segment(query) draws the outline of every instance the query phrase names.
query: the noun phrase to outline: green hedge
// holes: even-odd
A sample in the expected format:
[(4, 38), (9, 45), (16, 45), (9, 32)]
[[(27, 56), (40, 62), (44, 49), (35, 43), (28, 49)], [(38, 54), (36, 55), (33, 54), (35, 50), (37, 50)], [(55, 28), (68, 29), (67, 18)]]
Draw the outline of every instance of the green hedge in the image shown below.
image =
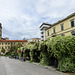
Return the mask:
[(65, 72), (75, 72), (75, 64), (73, 60), (72, 62), (72, 58), (64, 57), (66, 58), (61, 58), (63, 59), (59, 60), (59, 62), (57, 70)]
[(40, 42), (39, 47), (40, 53), (41, 51), (40, 55), (39, 60), (40, 58), (40, 64), (43, 65), (52, 65), (53, 62), (52, 57), (51, 55), (50, 57), (50, 52), (48, 52), (47, 47), (48, 49), (47, 45), (47, 41), (43, 42)]
[(18, 47), (18, 51), (17, 50), (19, 57), (21, 56), (21, 53), (18, 52), (20, 50), (23, 51), (23, 59), (24, 57), (26, 61), (26, 59), (30, 60), (30, 62), (39, 62), (39, 58), (40, 52), (38, 49), (38, 47), (39, 43), (34, 42), (30, 42), (27, 46), (19, 48)]
[(62, 36), (63, 37), (59, 36), (56, 36), (58, 37), (51, 38), (49, 42), (48, 40), (48, 51), (52, 53), (50, 54), (52, 55), (56, 58), (58, 59), (58, 68), (60, 71), (69, 72), (74, 72), (75, 68), (75, 36), (66, 36), (68, 37)]
[(27, 59), (25, 58), (30, 57), (30, 61), (33, 62), (33, 61), (36, 62), (40, 60), (40, 64), (43, 65), (54, 65), (54, 61), (57, 60), (58, 60), (58, 65), (57, 69), (60, 71), (67, 72), (75, 72), (75, 36), (66, 36), (68, 37), (64, 36), (58, 36), (54, 37), (45, 41), (41, 41), (40, 43), (33, 42), (29, 43), (26, 47), (19, 48), (18, 50), (22, 50), (24, 53), (24, 58)]
[(38, 62), (39, 61), (39, 57), (40, 53), (38, 49), (38, 43), (35, 43), (31, 45), (30, 51), (30, 55), (31, 61)]

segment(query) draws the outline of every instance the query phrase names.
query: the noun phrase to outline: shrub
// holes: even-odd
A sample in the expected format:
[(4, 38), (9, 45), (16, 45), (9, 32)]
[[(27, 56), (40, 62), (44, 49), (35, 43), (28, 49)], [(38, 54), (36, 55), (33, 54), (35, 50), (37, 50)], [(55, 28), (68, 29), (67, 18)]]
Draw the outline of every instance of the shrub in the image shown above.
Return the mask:
[(23, 53), (23, 59), (24, 57), (26, 61), (26, 59), (29, 60), (30, 60), (30, 55), (29, 54), (30, 50), (27, 45), (26, 47), (25, 45)]
[(39, 60), (40, 58), (40, 64), (43, 65), (49, 65), (49, 58), (47, 48), (46, 42), (42, 42), (44, 41), (40, 42), (39, 47), (40, 53), (41, 51), (40, 55)]
[(5, 56), (10, 56), (11, 54), (11, 52), (9, 51), (7, 52), (6, 52)]
[(5, 53), (5, 50), (2, 46), (1, 52), (4, 53)]
[(40, 60), (38, 58), (40, 54), (38, 48), (38, 43), (33, 43), (35, 44), (31, 44), (30, 51), (30, 55), (31, 61), (38, 62)]
[(67, 56), (67, 58), (66, 57), (62, 58), (60, 61), (59, 59), (58, 70), (65, 72), (75, 72), (75, 64), (72, 60), (72, 58), (68, 58)]
[(63, 37), (65, 36), (60, 37), (62, 36), (56, 36), (58, 37), (51, 38), (49, 42), (48, 43), (48, 52), (52, 53), (50, 54), (54, 56), (53, 57), (57, 58), (59, 62), (58, 63), (58, 69), (61, 71), (65, 71), (63, 72), (69, 71), (70, 72), (74, 72), (75, 65), (74, 67), (75, 63), (74, 65), (75, 61), (75, 36), (71, 36)]
[[(57, 60), (58, 62), (58, 68), (56, 68), (60, 71), (67, 72), (75, 72), (75, 36), (66, 36), (68, 37), (62, 36), (57, 36), (55, 37), (54, 37), (50, 39), (45, 41), (41, 41), (40, 43), (32, 42), (29, 43), (26, 47), (22, 47), (17, 50), (19, 50), (23, 51), (24, 55), (23, 53), (23, 57), (26, 59), (28, 56), (30, 58), (30, 62), (37, 62), (37, 59), (39, 61), (40, 59), (40, 64), (43, 65), (54, 65), (54, 61)], [(19, 53), (18, 53), (19, 55), (21, 54)]]
[(52, 53), (50, 54), (54, 54), (54, 58), (55, 57), (58, 59), (60, 59), (65, 56), (66, 58), (66, 56), (69, 57), (69, 56), (74, 57), (75, 55), (75, 41), (74, 43), (75, 39), (75, 36), (70, 36), (66, 37), (56, 36), (58, 37), (51, 38), (49, 42), (48, 43), (48, 51)]

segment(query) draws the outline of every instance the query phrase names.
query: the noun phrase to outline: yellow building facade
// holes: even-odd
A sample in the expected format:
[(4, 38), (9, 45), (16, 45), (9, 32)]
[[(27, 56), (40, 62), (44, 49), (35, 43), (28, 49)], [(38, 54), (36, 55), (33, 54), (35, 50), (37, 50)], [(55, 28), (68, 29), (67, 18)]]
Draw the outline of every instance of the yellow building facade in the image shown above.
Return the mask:
[(71, 35), (75, 35), (75, 13), (72, 14), (61, 20), (56, 23), (55, 23), (48, 28), (46, 30), (46, 37), (45, 35), (46, 39), (46, 40), (50, 38), (58, 35), (65, 36)]
[(11, 46), (14, 46), (20, 43), (21, 44), (23, 45), (21, 46), (26, 46), (27, 44), (27, 40), (0, 40), (0, 51), (1, 53), (2, 47), (4, 48), (6, 52), (10, 49)]

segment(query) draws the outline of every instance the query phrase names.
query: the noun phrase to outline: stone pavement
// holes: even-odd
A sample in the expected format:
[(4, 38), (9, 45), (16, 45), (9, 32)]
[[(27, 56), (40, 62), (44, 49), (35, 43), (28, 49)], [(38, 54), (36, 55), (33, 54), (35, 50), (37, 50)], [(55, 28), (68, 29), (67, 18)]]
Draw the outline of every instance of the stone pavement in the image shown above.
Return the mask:
[(0, 60), (0, 75), (67, 75), (67, 74), (57, 71), (51, 67), (48, 68), (47, 66), (44, 67), (39, 65), (36, 63), (23, 62), (19, 60), (15, 59), (11, 59), (7, 57), (1, 57)]

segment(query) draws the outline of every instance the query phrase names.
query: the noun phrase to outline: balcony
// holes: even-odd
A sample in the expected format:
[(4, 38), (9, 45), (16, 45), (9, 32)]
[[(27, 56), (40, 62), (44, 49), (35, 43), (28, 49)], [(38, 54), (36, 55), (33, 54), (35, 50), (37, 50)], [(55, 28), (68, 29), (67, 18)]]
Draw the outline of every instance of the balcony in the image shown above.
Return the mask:
[(51, 35), (52, 37), (56, 36), (56, 33), (52, 33)]
[(44, 41), (44, 38), (41, 38), (41, 41)]
[(41, 34), (41, 36), (44, 36), (44, 34)]
[(42, 35), (44, 32), (41, 32)]

